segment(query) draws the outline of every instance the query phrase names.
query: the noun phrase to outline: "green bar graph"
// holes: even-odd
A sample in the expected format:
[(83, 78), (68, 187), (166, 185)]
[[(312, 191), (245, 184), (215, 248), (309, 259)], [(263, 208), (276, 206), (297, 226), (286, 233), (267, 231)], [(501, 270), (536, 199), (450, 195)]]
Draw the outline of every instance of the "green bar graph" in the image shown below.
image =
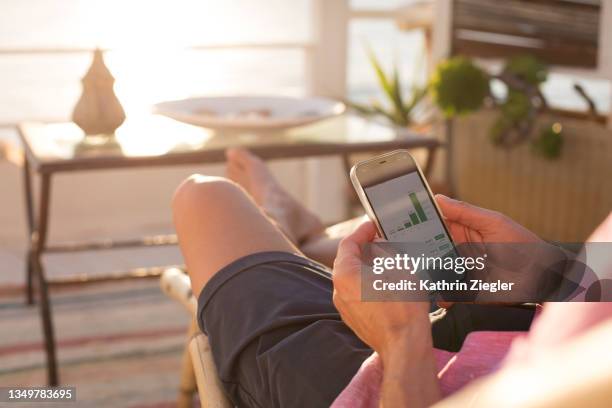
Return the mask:
[(409, 196), (421, 222), (423, 222), (427, 221), (427, 218), (423, 209), (419, 201), (418, 200), (416, 193), (410, 193)]
[(413, 225), (415, 225), (419, 224), (419, 219), (415, 213), (410, 213), (410, 218), (412, 222)]

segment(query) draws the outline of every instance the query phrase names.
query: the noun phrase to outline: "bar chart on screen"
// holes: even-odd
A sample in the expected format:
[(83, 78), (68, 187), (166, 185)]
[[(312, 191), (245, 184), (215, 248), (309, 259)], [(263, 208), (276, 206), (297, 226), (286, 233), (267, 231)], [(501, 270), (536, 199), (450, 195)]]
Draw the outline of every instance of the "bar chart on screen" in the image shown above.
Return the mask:
[(408, 242), (418, 239), (430, 253), (427, 255), (438, 256), (444, 254), (451, 249), (451, 245), (434, 209), (433, 204), (425, 190), (420, 191), (421, 199), (416, 191), (408, 193), (408, 197), (410, 201), (411, 208), (409, 207), (400, 223), (395, 225), (388, 233), (390, 241)]
[(416, 172), (401, 176), (367, 188), (366, 191), (381, 225), (389, 241), (399, 242), (420, 243), (429, 256), (443, 256), (452, 250), (452, 244), (440, 219), (424, 184)]

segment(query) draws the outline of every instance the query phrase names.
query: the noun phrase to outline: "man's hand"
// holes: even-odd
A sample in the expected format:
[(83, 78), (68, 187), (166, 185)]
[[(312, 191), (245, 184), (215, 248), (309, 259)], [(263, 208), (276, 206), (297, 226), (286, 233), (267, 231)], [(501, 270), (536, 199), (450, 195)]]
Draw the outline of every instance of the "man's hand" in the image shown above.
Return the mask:
[(468, 243), (520, 243), (543, 242), (538, 236), (506, 216), (498, 212), (482, 208), (438, 194), (435, 199), (442, 212), (443, 217), (453, 239), (457, 244)]
[(333, 279), (334, 287), (333, 300), (344, 321), (362, 340), (373, 348), (381, 357), (384, 369), (381, 402), (381, 406), (390, 407), (426, 407), (439, 400), (440, 396), (437, 380), (436, 366), (433, 354), (428, 302), (361, 302), (361, 272), (363, 267), (361, 257), (361, 246), (374, 240), (376, 236), (376, 229), (372, 222), (366, 221), (351, 234), (343, 239), (339, 247), (333, 270)]
[(361, 302), (361, 277), (362, 269), (368, 265), (362, 265), (361, 252), (362, 245), (372, 242), (376, 236), (376, 229), (372, 221), (366, 221), (351, 234), (344, 238), (340, 243), (337, 256), (334, 263), (333, 274), (334, 291), (333, 300), (343, 319), (359, 337), (381, 355), (385, 353), (389, 347), (400, 339), (408, 335), (413, 336), (414, 340), (431, 344), (430, 324), (428, 315), (429, 303), (425, 302)]
[[(566, 259), (565, 253), (557, 247), (546, 242), (530, 231), (503, 214), (482, 208), (437, 194), (436, 200), (442, 212), (443, 218), (461, 256), (487, 256), (487, 266), (483, 271), (473, 270), (467, 273), (468, 278), (494, 282), (498, 279), (505, 282), (512, 282), (514, 285), (510, 294), (494, 293), (482, 291), (472, 300), (479, 302), (506, 302), (510, 303), (535, 302), (545, 298), (559, 279), (558, 269), (563, 266)], [(447, 308), (452, 306), (452, 302), (438, 301), (439, 306)], [(448, 294), (447, 300), (453, 298), (453, 294)]]

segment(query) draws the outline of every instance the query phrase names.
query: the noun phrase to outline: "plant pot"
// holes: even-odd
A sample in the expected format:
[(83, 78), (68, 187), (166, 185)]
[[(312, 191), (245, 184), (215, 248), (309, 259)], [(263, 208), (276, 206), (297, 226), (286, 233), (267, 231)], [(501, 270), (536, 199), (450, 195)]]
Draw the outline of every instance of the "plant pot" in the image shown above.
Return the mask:
[(453, 171), (457, 194), (461, 199), (476, 205), (500, 211), (546, 239), (567, 242), (583, 242), (612, 209), (612, 131), (599, 124), (585, 119), (565, 118), (553, 118), (544, 114), (539, 118), (536, 127), (558, 121), (563, 125), (563, 144), (561, 156), (555, 159), (547, 159), (536, 155), (527, 142), (510, 149), (494, 146), (489, 138), (489, 131), (499, 112), (492, 110), (483, 110), (477, 113), (455, 120), (453, 153), (454, 157)]

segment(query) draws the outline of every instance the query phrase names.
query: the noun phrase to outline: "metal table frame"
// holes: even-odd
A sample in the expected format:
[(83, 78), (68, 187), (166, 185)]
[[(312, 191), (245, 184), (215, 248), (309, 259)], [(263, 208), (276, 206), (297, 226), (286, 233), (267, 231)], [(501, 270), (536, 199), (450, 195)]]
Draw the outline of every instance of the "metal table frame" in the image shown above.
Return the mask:
[[(160, 166), (200, 165), (225, 162), (224, 149), (207, 149), (182, 153), (171, 153), (160, 156), (136, 157), (117, 156), (113, 157), (87, 157), (53, 161), (39, 160), (31, 148), (21, 126), (19, 133), (25, 149), (23, 176), (28, 231), (30, 237), (26, 260), (26, 298), (29, 305), (34, 303), (34, 284), (36, 284), (45, 344), (48, 384), (53, 387), (59, 383), (55, 338), (49, 294), (49, 286), (68, 285), (96, 281), (159, 276), (166, 267), (136, 269), (123, 273), (110, 274), (93, 278), (82, 276), (51, 280), (46, 278), (42, 257), (45, 253), (68, 252), (176, 244), (177, 240), (175, 235), (156, 236), (126, 241), (112, 241), (108, 240), (56, 245), (48, 245), (47, 239), (53, 175), (59, 173), (98, 170), (137, 168)], [(350, 166), (350, 155), (356, 153), (374, 153), (396, 149), (426, 149), (428, 153), (424, 171), (426, 175), (430, 173), (439, 143), (436, 139), (428, 137), (398, 137), (394, 140), (374, 142), (346, 143), (307, 143), (262, 145), (249, 147), (252, 152), (265, 160), (296, 158), (307, 158), (331, 156), (341, 156), (348, 174)], [(38, 204), (34, 199), (32, 177), (33, 172), (40, 176)]]

